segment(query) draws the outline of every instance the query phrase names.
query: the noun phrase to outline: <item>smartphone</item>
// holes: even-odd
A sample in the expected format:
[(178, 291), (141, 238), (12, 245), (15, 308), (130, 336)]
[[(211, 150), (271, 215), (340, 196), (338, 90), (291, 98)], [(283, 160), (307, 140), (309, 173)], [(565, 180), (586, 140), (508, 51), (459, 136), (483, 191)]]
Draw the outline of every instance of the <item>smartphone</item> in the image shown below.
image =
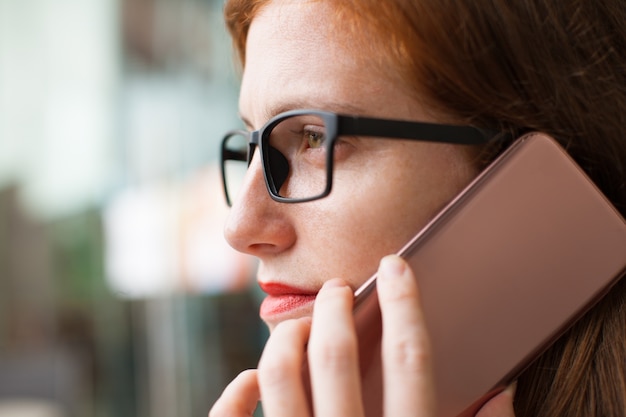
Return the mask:
[[(450, 203), (399, 252), (409, 263), (417, 277), (432, 345), (439, 417), (473, 416), (487, 400), (505, 388), (560, 335), (608, 291), (626, 271), (626, 222), (558, 143), (546, 134), (530, 133), (518, 139)], [(365, 411), (368, 416), (382, 416), (381, 320), (376, 291), (376, 275), (355, 292), (355, 317), (357, 329)]]

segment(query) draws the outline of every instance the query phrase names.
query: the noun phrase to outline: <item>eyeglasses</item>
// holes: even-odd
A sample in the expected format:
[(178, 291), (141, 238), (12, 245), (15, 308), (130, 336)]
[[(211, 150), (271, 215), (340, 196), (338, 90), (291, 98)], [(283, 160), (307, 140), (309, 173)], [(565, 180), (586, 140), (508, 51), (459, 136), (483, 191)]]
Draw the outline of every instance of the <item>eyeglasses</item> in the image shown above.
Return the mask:
[(470, 145), (486, 143), (495, 136), (496, 132), (471, 127), (342, 115), (330, 112), (314, 110), (294, 110), (279, 114), (267, 122), (261, 129), (249, 132), (242, 130), (229, 131), (221, 142), (221, 167), (226, 201), (230, 207), (237, 194), (257, 146), (259, 147), (265, 182), (270, 196), (276, 201), (287, 203), (306, 202), (326, 197), (332, 189), (334, 154), (338, 138), (346, 135), (423, 141)]

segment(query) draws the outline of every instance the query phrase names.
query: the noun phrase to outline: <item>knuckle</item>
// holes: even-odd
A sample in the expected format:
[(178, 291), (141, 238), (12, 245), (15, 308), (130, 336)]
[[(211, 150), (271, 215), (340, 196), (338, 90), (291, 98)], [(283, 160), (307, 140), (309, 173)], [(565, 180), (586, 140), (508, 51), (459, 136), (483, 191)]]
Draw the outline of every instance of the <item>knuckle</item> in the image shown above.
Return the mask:
[(354, 359), (357, 353), (357, 343), (356, 338), (345, 335), (331, 338), (321, 343), (312, 344), (309, 348), (309, 352), (310, 360), (314, 363), (316, 367), (320, 367), (328, 370), (339, 371), (347, 369), (350, 365), (350, 361)]
[(289, 355), (285, 355), (279, 358), (275, 357), (266, 358), (259, 363), (259, 368), (258, 373), (260, 381), (265, 385), (281, 385), (293, 375), (294, 371), (293, 372), (294, 367), (293, 360)]
[(390, 303), (395, 304), (414, 303), (418, 296), (417, 288), (413, 285), (402, 285), (398, 284), (394, 285), (386, 291), (384, 296), (387, 302)]
[(393, 342), (388, 346), (386, 356), (391, 361), (386, 365), (396, 369), (413, 372), (421, 372), (429, 368), (432, 359), (430, 351), (424, 344), (409, 338), (403, 338)]
[(279, 386), (286, 383), (288, 381), (297, 373), (301, 366), (301, 364), (297, 363), (293, 355), (288, 354), (288, 352), (286, 352), (280, 356), (276, 355), (268, 357), (264, 357), (259, 364), (259, 380), (266, 386)]

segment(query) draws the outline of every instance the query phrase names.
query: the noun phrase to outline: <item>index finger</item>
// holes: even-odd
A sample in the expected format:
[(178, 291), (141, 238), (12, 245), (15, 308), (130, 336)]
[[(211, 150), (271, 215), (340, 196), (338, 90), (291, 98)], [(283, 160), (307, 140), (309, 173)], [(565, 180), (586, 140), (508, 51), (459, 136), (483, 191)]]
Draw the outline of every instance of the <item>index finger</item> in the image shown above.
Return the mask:
[(417, 282), (410, 268), (403, 259), (395, 255), (391, 255), (382, 259), (378, 273), (377, 285), (383, 325), (382, 350), (384, 390), (384, 405), (385, 415), (402, 417), (411, 415), (434, 416), (436, 406), (430, 344), (425, 322), (422, 312)]

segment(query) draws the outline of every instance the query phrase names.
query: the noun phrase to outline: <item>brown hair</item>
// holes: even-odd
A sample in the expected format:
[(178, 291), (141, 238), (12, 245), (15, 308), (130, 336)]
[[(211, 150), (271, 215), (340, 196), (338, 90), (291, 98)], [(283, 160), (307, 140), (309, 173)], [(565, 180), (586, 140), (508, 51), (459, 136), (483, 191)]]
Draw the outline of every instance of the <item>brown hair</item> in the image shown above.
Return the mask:
[[(626, 5), (623, 0), (388, 0), (335, 0), (330, 2), (335, 12), (334, 25), (343, 30), (353, 46), (384, 69), (393, 68), (417, 96), (426, 97), (435, 110), (452, 115), (456, 122), (514, 133), (536, 130), (550, 134), (560, 141), (622, 214), (626, 216)], [(626, 279), (622, 279), (604, 299), (566, 333), (519, 378), (515, 403), (516, 415), (529, 417), (626, 416)], [(228, 0), (225, 11), (226, 21), (242, 64), (245, 60), (246, 37), (251, 20), (267, 0)], [(493, 157), (503, 148), (501, 143), (490, 146), (487, 154)]]

